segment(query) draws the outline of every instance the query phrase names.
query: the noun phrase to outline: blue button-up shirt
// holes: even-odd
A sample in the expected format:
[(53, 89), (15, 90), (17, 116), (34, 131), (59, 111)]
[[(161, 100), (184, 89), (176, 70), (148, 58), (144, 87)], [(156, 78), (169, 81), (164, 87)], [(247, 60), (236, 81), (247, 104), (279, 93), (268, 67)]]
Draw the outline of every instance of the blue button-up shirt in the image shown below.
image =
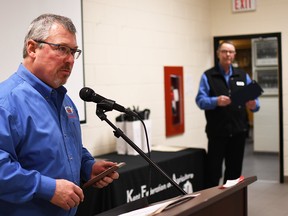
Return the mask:
[(52, 89), (27, 70), (21, 63), (17, 71), (8, 79), (0, 84), (0, 199), (0, 216), (8, 215), (19, 216), (27, 215), (32, 216), (51, 215), (55, 216), (74, 215), (76, 211), (76, 208), (66, 211), (57, 206), (53, 205), (50, 201), (55, 191), (56, 183), (56, 179), (66, 179), (80, 186), (80, 173), (83, 180), (88, 180), (91, 172), (94, 159), (90, 154), (82, 145), (80, 124), (77, 110), (73, 102), (66, 94), (66, 90), (63, 86), (57, 89)]

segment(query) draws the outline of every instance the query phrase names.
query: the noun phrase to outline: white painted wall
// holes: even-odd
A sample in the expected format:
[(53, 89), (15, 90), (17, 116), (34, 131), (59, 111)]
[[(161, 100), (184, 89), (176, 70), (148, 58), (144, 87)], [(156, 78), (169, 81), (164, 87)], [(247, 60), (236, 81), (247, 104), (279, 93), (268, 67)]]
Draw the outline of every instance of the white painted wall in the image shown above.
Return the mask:
[[(194, 1), (184, 0), (180, 1), (170, 0), (83, 0), (84, 30), (85, 81), (87, 86), (91, 87), (98, 93), (127, 107), (137, 106), (141, 109), (147, 108), (151, 109), (152, 131), (151, 145), (174, 145), (206, 148), (206, 136), (204, 132), (205, 121), (203, 112), (198, 109), (194, 101), (200, 77), (204, 69), (211, 66), (213, 61), (211, 29), (210, 4), (208, 0)], [(185, 81), (184, 85), (185, 97), (185, 133), (171, 138), (166, 138), (165, 133), (164, 73), (164, 66), (183, 66)], [(115, 151), (115, 138), (112, 132), (112, 128), (95, 115), (96, 105), (87, 102), (87, 124), (82, 125), (84, 145), (95, 155)], [(113, 111), (106, 116), (113, 122), (119, 113)]]
[[(288, 0), (257, 0), (257, 7), (255, 12), (232, 13), (232, 0), (83, 0), (84, 32), (85, 78), (86, 85), (92, 88), (99, 94), (115, 100), (119, 103), (128, 107), (138, 106), (142, 109), (147, 108), (151, 109), (151, 116), (153, 129), (151, 144), (156, 145), (174, 145), (206, 148), (207, 141), (204, 131), (205, 123), (204, 112), (198, 109), (194, 100), (198, 87), (200, 77), (204, 70), (213, 65), (213, 36), (217, 36), (282, 32), (282, 40), (284, 117), (284, 175), (288, 177), (288, 137), (288, 121), (286, 113), (288, 98), (287, 77), (287, 71), (288, 33), (287, 23), (288, 17)], [(165, 138), (165, 115), (163, 66), (184, 66), (185, 118), (185, 133), (171, 138)], [(84, 145), (95, 155), (111, 152), (115, 150), (115, 138), (110, 127), (95, 115), (95, 104), (87, 103), (87, 123), (82, 125)], [(112, 122), (118, 114), (115, 110), (107, 115)]]

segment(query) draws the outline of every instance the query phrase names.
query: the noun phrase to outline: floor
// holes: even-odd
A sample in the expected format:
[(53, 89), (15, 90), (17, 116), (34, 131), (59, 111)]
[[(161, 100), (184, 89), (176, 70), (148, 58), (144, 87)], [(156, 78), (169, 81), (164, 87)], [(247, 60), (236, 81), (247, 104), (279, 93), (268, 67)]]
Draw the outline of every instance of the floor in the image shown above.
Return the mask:
[(247, 177), (252, 176), (257, 176), (257, 181), (248, 186), (248, 216), (288, 216), (288, 183), (282, 184), (279, 183), (279, 160), (277, 154), (267, 154), (253, 153), (253, 140), (248, 139), (245, 149), (245, 154), (243, 164), (243, 175)]

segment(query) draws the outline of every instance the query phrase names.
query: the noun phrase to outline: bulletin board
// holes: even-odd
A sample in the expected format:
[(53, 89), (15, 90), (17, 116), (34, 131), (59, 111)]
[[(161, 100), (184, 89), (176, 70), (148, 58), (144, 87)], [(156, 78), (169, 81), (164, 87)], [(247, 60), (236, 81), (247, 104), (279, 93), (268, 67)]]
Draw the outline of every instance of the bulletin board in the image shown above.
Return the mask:
[[(6, 79), (15, 72), (22, 61), (22, 52), (24, 44), (24, 38), (31, 21), (35, 18), (44, 13), (53, 13), (70, 17), (77, 29), (77, 42), (79, 47), (83, 52), (82, 13), (82, 0), (10, 0), (8, 1), (2, 2), (0, 9), (0, 27), (1, 31), (0, 38), (1, 43), (0, 60), (0, 82)], [(83, 53), (75, 62), (72, 73), (65, 87), (67, 88), (69, 95), (77, 106), (81, 122), (85, 122), (85, 103), (79, 97), (79, 91), (84, 85), (84, 64)]]

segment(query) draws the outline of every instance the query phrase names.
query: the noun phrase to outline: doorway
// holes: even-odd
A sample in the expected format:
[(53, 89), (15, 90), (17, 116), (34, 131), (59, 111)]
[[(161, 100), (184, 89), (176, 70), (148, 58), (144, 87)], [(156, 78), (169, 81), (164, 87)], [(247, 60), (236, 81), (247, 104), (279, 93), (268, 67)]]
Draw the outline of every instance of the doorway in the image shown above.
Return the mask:
[[(260, 102), (260, 108), (259, 112), (255, 114), (248, 112), (249, 120), (249, 124), (251, 129), (249, 134), (248, 140), (252, 141), (253, 148), (253, 152), (256, 155), (263, 154), (267, 155), (272, 154), (276, 155), (278, 160), (277, 167), (273, 167), (278, 175), (280, 183), (284, 183), (284, 169), (283, 146), (283, 109), (282, 86), (282, 65), (281, 42), (281, 33), (269, 33), (265, 34), (242, 35), (222, 36), (214, 37), (214, 54), (215, 64), (217, 64), (217, 57), (216, 52), (219, 42), (226, 40), (232, 41), (235, 45), (237, 54), (233, 66), (239, 67), (247, 72), (252, 79), (257, 81), (264, 90), (263, 95), (259, 98)], [(256, 50), (258, 45), (258, 43), (264, 53)], [(269, 58), (274, 55), (274, 50), (276, 50), (275, 58)], [(276, 106), (271, 107), (271, 103)], [(260, 57), (256, 57), (258, 53)], [(267, 144), (263, 144), (265, 140)], [(260, 116), (256, 114), (261, 113)], [(266, 83), (268, 80), (269, 84)]]

